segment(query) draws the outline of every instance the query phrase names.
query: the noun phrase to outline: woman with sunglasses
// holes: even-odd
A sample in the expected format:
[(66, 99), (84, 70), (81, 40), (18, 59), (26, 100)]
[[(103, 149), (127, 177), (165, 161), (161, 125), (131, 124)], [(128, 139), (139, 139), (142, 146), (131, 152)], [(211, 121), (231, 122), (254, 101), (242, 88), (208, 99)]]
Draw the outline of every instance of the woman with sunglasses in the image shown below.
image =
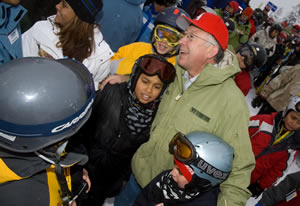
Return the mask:
[(219, 192), (219, 184), (226, 180), (232, 168), (232, 161), (234, 157), (234, 149), (227, 143), (215, 135), (209, 133), (196, 131), (185, 135), (179, 132), (175, 135), (169, 144), (169, 152), (174, 155), (174, 164), (173, 169), (164, 171), (154, 178), (147, 186), (143, 188), (136, 200), (133, 206), (169, 206), (173, 205), (180, 206), (194, 206), (198, 205), (205, 206), (216, 206)]
[(150, 135), (150, 128), (158, 107), (161, 98), (167, 87), (175, 79), (175, 70), (172, 64), (159, 55), (148, 54), (141, 57), (137, 60), (132, 70), (133, 70), (128, 83), (116, 84), (112, 85), (108, 84), (102, 91), (98, 91), (93, 109), (92, 116), (83, 129), (78, 137), (80, 141), (87, 139), (86, 145), (89, 157), (89, 162), (87, 166), (92, 183), (93, 182), (90, 195), (86, 205), (100, 205), (104, 202), (105, 198), (117, 195), (121, 189), (123, 182), (127, 180), (131, 172), (130, 166), (131, 158), (140, 145), (147, 141)]
[(300, 148), (300, 92), (298, 95), (292, 96), (285, 110), (280, 112), (275, 112), (271, 114), (257, 115), (250, 118), (249, 129), (249, 133), (251, 140), (252, 147), (256, 160), (255, 168), (252, 172), (250, 185), (248, 188), (252, 193), (252, 197), (258, 197), (265, 189), (270, 187), (278, 178), (282, 176), (284, 172), (291, 164), (294, 161), (295, 155)]
[(61, 0), (56, 6), (57, 14), (49, 17), (43, 21), (39, 21), (32, 26), (29, 30), (22, 35), (22, 45), (24, 57), (31, 56), (39, 56), (53, 59), (64, 58), (71, 58), (83, 63), (89, 70), (93, 76), (95, 87), (98, 88), (98, 85), (109, 73), (110, 58), (113, 54), (108, 44), (104, 40), (101, 32), (95, 22), (95, 17), (101, 10), (103, 5), (101, 0)]
[(168, 61), (174, 65), (176, 60), (176, 55), (178, 54), (179, 48), (178, 42), (182, 35), (181, 30), (176, 24), (176, 18), (181, 15), (189, 16), (185, 11), (179, 8), (174, 7), (170, 7), (162, 11), (157, 17), (155, 21), (155, 26), (152, 32), (151, 39), (151, 44), (143, 42), (137, 42), (121, 47), (114, 55), (111, 59), (111, 73), (115, 75), (115, 73), (124, 75), (125, 74), (130, 74), (135, 61), (141, 56), (147, 54), (157, 54), (165, 57)]
[(258, 69), (260, 68), (266, 63), (267, 59), (267, 55), (265, 50), (264, 47), (258, 44), (254, 43), (250, 44), (247, 44), (242, 47), (236, 54), (241, 72), (236, 76), (234, 80), (237, 85), (241, 90), (246, 97), (248, 93), (252, 86), (251, 82), (251, 78), (249, 72), (253, 70), (254, 69)]

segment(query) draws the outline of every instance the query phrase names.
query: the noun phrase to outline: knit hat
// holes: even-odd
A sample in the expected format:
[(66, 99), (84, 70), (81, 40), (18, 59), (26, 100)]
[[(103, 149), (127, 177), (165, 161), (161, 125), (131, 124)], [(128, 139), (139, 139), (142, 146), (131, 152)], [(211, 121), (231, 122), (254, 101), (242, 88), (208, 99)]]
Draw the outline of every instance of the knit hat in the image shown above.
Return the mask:
[(227, 4), (230, 6), (234, 9), (233, 13), (236, 13), (238, 11), (239, 7), (239, 3), (235, 1), (231, 1)]
[(266, 5), (264, 8), (264, 10), (269, 11), (270, 11), (270, 6)]
[(212, 35), (218, 42), (224, 51), (226, 50), (228, 42), (228, 31), (226, 26), (222, 18), (214, 14), (206, 12), (200, 15), (194, 19), (193, 20), (187, 17), (182, 15), (177, 18), (176, 21), (177, 26), (181, 28), (184, 31), (186, 31), (188, 27), (192, 24), (197, 27)]
[(178, 167), (178, 168), (182, 174), (187, 180), (189, 182), (191, 181), (194, 173), (193, 169), (189, 166), (184, 164), (176, 159), (174, 155), (174, 160), (176, 164)]
[(66, 1), (72, 8), (79, 19), (88, 23), (92, 24), (95, 22), (95, 18), (96, 16), (101, 10), (103, 6), (102, 0), (66, 0)]
[(253, 9), (249, 7), (248, 7), (246, 8), (245, 9), (242, 13), (243, 15), (248, 16), (249, 19), (253, 14)]

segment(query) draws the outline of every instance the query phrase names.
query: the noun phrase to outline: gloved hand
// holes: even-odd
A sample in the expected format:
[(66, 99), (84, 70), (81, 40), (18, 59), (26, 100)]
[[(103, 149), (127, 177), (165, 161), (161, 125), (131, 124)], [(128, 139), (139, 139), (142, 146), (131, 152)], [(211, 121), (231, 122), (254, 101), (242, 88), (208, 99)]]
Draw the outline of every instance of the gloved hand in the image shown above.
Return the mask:
[(251, 105), (255, 108), (261, 106), (261, 105), (264, 100), (259, 94), (257, 97), (252, 100)]
[(258, 183), (253, 183), (255, 184), (252, 184), (248, 186), (248, 191), (249, 189), (252, 194), (252, 197), (258, 197), (263, 191), (263, 190)]

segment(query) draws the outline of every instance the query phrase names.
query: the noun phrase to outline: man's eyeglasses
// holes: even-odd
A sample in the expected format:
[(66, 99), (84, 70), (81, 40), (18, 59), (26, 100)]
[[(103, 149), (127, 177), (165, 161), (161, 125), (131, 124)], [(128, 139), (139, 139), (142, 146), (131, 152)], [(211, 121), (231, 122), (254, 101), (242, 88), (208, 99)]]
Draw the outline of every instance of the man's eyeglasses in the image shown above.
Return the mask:
[(189, 32), (185, 32), (183, 37), (185, 37), (186, 36), (189, 41), (192, 41), (195, 37), (200, 39), (211, 44), (211, 45), (215, 46), (215, 44), (203, 38), (198, 36), (193, 33)]

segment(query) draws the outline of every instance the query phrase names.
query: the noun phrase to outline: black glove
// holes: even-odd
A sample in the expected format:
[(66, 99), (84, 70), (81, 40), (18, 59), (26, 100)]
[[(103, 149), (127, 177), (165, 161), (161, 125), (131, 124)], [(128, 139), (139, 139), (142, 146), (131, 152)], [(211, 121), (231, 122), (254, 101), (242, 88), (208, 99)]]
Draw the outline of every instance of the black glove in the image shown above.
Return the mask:
[(252, 100), (251, 105), (255, 108), (261, 106), (261, 105), (264, 100), (259, 94), (257, 97)]
[(257, 197), (264, 191), (260, 186), (258, 183), (253, 183), (255, 184), (252, 184), (248, 186), (248, 190), (252, 193), (252, 197)]

